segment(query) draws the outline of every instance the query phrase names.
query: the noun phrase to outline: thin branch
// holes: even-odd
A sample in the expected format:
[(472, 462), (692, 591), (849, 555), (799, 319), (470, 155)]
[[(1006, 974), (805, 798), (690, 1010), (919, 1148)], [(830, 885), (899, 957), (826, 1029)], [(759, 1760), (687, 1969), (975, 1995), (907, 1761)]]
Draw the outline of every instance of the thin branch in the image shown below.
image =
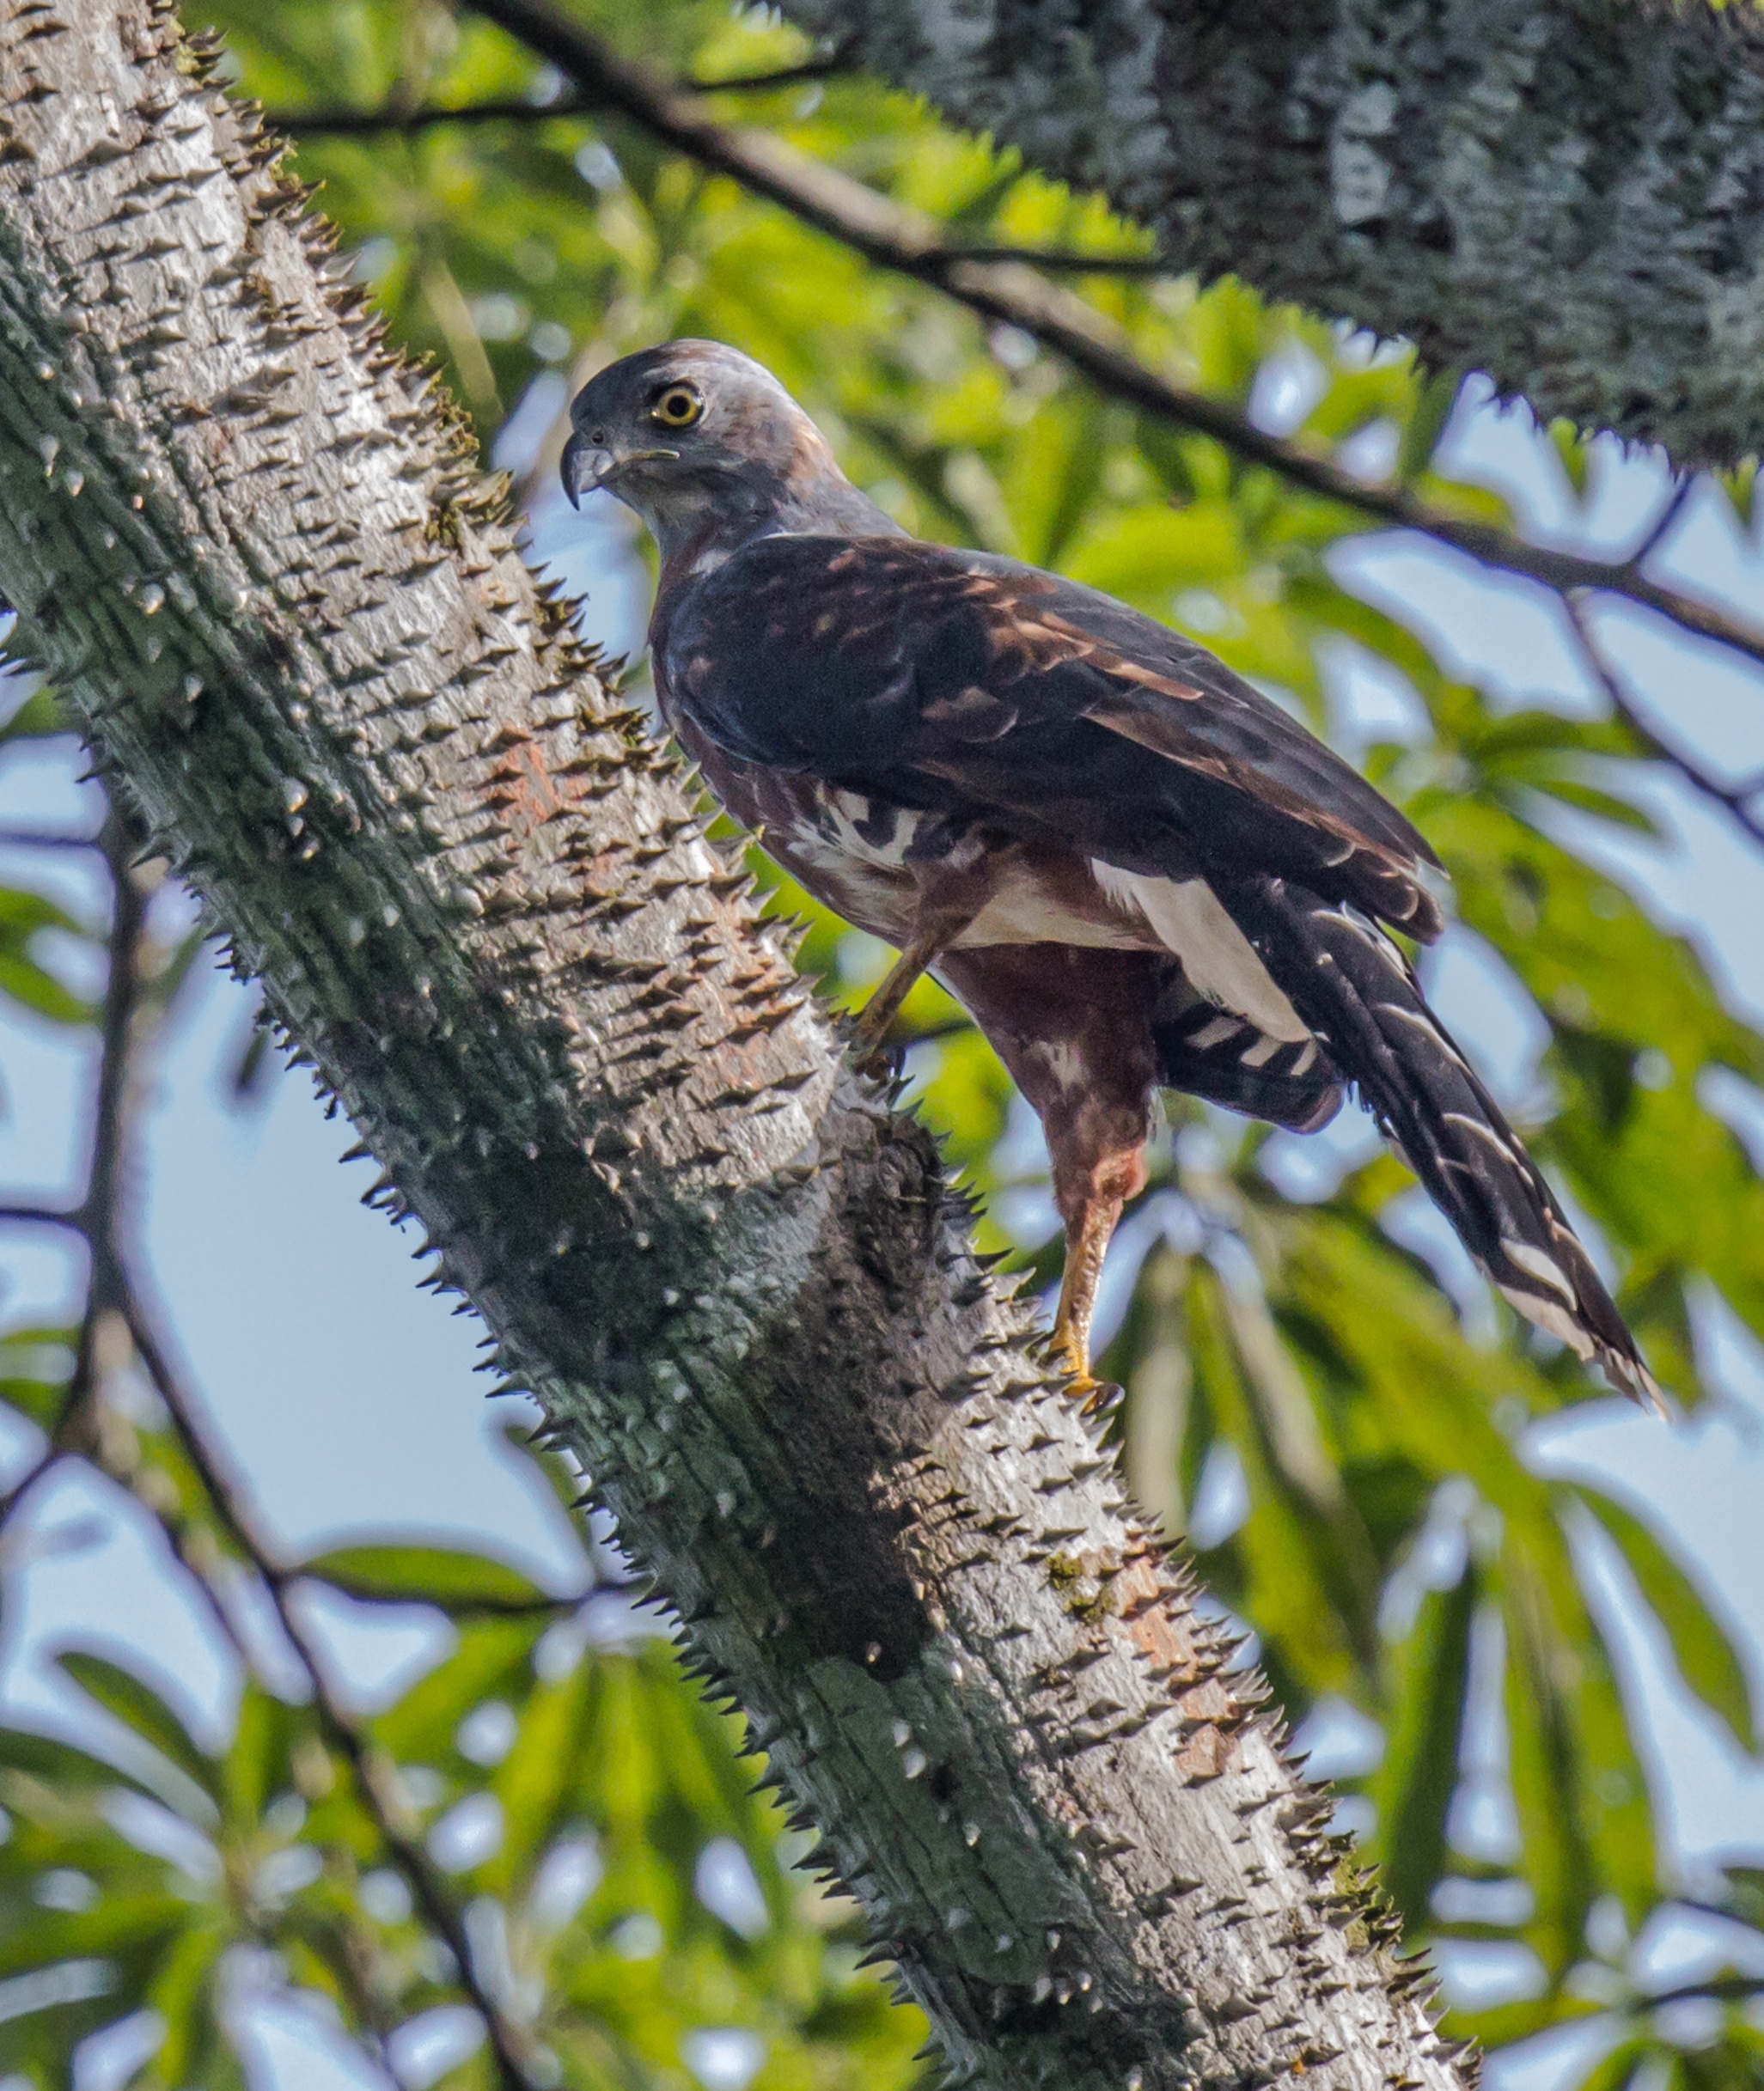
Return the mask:
[(1093, 307), (1016, 261), (974, 259), (933, 221), (762, 131), (727, 126), (707, 116), (695, 94), (659, 82), (615, 54), (548, 0), (473, 0), (473, 8), (570, 78), (587, 107), (622, 118), (664, 146), (736, 181), (876, 264), (936, 288), (992, 323), (1016, 326), (1067, 362), (1107, 394), (1153, 418), (1206, 436), (1311, 493), (1348, 508), (1386, 527), (1413, 530), (1484, 564), (1530, 579), (1559, 594), (1584, 588), (1621, 595), (1692, 631), (1764, 664), (1764, 632), (1721, 608), (1656, 582), (1633, 567), (1529, 543), (1511, 531), (1456, 515), (1404, 488), (1374, 485), (1293, 442), (1268, 435), (1230, 405), (1176, 385), (1138, 360), (1125, 332)]
[(1764, 844), (1764, 824), (1755, 808), (1764, 786), (1764, 778), (1749, 778), (1734, 784), (1723, 784), (1684, 753), (1663, 741), (1630, 698), (1605, 655), (1591, 625), (1585, 599), (1572, 594), (1564, 598), (1564, 607), (1585, 667), (1598, 684), (1611, 707), (1650, 756), (1673, 767), (1701, 794), (1724, 807), (1752, 839)]
[(52, 1442), (15, 1484), (0, 1495), (0, 1530), (3, 1530), (14, 1515), (43, 1478), (65, 1456), (64, 1448)]
[(81, 1234), (84, 1233), (83, 1214), (77, 1209), (64, 1209), (27, 1204), (0, 1204), (0, 1223), (52, 1225)]
[(845, 50), (838, 47), (822, 56), (771, 70), (713, 79), (696, 78), (688, 82), (691, 91), (705, 94), (726, 92), (764, 92), (857, 72), (857, 64)]
[(101, 849), (103, 838), (98, 834), (83, 835), (54, 832), (0, 828), (0, 847), (77, 850)]
[(131, 844), (120, 816), (113, 806), (101, 832), (100, 846), (111, 875), (112, 912), (107, 942), (107, 975), (101, 1015), (101, 1050), (85, 1189), (71, 1222), (87, 1241), (89, 1254), (87, 1291), (68, 1387), (52, 1436), (53, 1446), (66, 1450), (76, 1445), (84, 1430), (98, 1387), (97, 1350), (104, 1321), (120, 1308), (122, 1289), (116, 1253), (115, 1233), (122, 1167), (131, 1043), (142, 991), (142, 949), (147, 899), (130, 870)]
[(1686, 472), (1679, 475), (1661, 509), (1645, 533), (1641, 540), (1622, 564), (1626, 571), (1638, 574), (1674, 527), (1697, 483), (1695, 474)]
[[(295, 138), (412, 135), (443, 125), (497, 123), (529, 124), (592, 113), (597, 105), (579, 94), (561, 95), (548, 102), (506, 98), (450, 107), (359, 108), (329, 106), (266, 111), (263, 121), (274, 129)], [(729, 92), (758, 93), (819, 82), (855, 70), (850, 61), (833, 54), (771, 71), (689, 82), (687, 91), (705, 95)], [(1032, 250), (975, 250), (983, 258), (1035, 258)], [(1084, 258), (1054, 255), (1041, 258), (1050, 268), (1080, 265)], [(1137, 259), (1102, 265), (1137, 271), (1150, 265)], [(1158, 270), (1168, 274), (1168, 265), (1159, 263)]]
[(438, 126), (494, 123), (534, 123), (560, 118), (580, 117), (589, 113), (591, 105), (572, 94), (543, 105), (523, 100), (495, 100), (455, 107), (434, 107), (363, 109), (332, 107), (266, 111), (264, 123), (292, 137), (339, 137), (413, 135)]
[(966, 261), (984, 264), (1020, 264), (1057, 274), (1104, 275), (1167, 278), (1182, 273), (1179, 265), (1163, 255), (1096, 254), (1065, 250), (1015, 246), (966, 246), (950, 242), (946, 252)]
[[(60, 1224), (82, 1234), (90, 1255), (86, 1301), (67, 1393), (47, 1448), (0, 1500), (0, 1526), (83, 1434), (100, 1388), (99, 1344), (106, 1317), (119, 1318), (223, 1528), (263, 1580), (283, 1630), (307, 1677), (326, 1736), (348, 1763), (389, 1857), (456, 1963), (460, 1986), (484, 2021), (503, 2091), (542, 2091), (526, 2065), (519, 2039), (476, 1972), (464, 1926), (443, 1882), (426, 1855), (400, 1826), (398, 1797), (370, 1742), (337, 1698), (316, 1648), (289, 1600), (301, 1571), (279, 1564), (255, 1529), (239, 1486), (223, 1471), (196, 1420), (195, 1411), (158, 1339), (128, 1268), (120, 1235), (134, 1042), (142, 1002), (147, 899), (130, 868), (137, 840), (113, 808), (98, 839), (112, 875), (113, 895), (95, 1105), (86, 1189), (79, 1207), (70, 1210), (22, 1205), (0, 1210), (0, 1216)], [(222, 1633), (247, 1655), (217, 1588), (198, 1570), (196, 1582)], [(173, 1532), (178, 1557), (195, 1568)]]
[(1680, 2003), (1698, 2001), (1747, 2002), (1764, 1993), (1764, 1976), (1737, 1976), (1714, 1978), (1658, 1992), (1644, 1992), (1636, 1997), (1629, 2008), (1635, 2013), (1650, 2012)]
[(279, 1624), (305, 1674), (326, 1738), (349, 1765), (363, 1801), (391, 1859), (432, 1929), (442, 1938), (455, 1961), (459, 1982), (485, 2024), (504, 2091), (542, 2091), (522, 2055), (521, 2040), (478, 1973), (463, 1922), (437, 1869), (400, 1821), (406, 1807), (395, 1787), (396, 1774), (338, 1698), (317, 1645), (291, 1599), (302, 1572), (279, 1561), (256, 1527), (242, 1484), (226, 1471), (198, 1420), (196, 1407), (155, 1330), (137, 1290), (125, 1277), (122, 1310), (136, 1353), (169, 1417), (172, 1429), (229, 1539), (258, 1573), (270, 1595)]
[(167, 1410), (173, 1430), (229, 1539), (257, 1571), (270, 1595), (280, 1626), (304, 1672), (326, 1738), (347, 1764), (387, 1851), (431, 1928), (445, 1942), (456, 1965), (458, 1981), (485, 2024), (503, 2091), (543, 2091), (524, 2057), (524, 2043), (479, 1974), (462, 1919), (437, 1868), (401, 1823), (406, 1807), (396, 1787), (396, 1773), (335, 1693), (320, 1651), (291, 1599), (303, 1572), (280, 1561), (257, 1528), (242, 1484), (229, 1472), (204, 1433), (194, 1403), (151, 1323), (137, 1289), (125, 1277), (121, 1308), (137, 1356)]

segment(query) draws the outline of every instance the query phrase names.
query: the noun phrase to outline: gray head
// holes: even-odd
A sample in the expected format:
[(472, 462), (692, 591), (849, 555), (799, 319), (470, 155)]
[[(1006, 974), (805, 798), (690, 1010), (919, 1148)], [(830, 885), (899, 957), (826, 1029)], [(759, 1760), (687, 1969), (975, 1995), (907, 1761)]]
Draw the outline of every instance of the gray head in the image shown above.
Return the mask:
[(895, 535), (899, 527), (845, 479), (817, 428), (768, 370), (722, 343), (688, 339), (638, 352), (602, 369), (577, 395), (570, 410), (573, 430), (560, 461), (564, 486), (573, 504), (583, 491), (605, 487), (637, 512), (669, 559), (681, 552), (731, 548), (752, 537), (788, 532)]

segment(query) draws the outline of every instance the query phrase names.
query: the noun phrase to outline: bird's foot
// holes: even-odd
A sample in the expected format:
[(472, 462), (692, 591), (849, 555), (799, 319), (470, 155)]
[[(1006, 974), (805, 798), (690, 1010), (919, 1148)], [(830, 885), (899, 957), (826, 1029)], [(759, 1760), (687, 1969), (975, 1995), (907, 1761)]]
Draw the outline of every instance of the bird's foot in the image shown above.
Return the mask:
[(1068, 1382), (1066, 1391), (1069, 1396), (1079, 1403), (1082, 1411), (1087, 1417), (1110, 1413), (1125, 1396), (1121, 1385), (1100, 1379), (1086, 1372), (1073, 1374)]
[(857, 1072), (885, 1085), (898, 1080), (902, 1070), (904, 1048), (887, 1046), (876, 1037), (866, 1035), (860, 1030), (851, 1042), (848, 1050), (850, 1063)]
[(1071, 1331), (1057, 1329), (1051, 1348), (1056, 1359), (1064, 1364), (1069, 1375), (1066, 1392), (1081, 1404), (1083, 1413), (1089, 1416), (1108, 1413), (1122, 1399), (1125, 1392), (1120, 1385), (1097, 1378), (1091, 1371), (1087, 1344)]

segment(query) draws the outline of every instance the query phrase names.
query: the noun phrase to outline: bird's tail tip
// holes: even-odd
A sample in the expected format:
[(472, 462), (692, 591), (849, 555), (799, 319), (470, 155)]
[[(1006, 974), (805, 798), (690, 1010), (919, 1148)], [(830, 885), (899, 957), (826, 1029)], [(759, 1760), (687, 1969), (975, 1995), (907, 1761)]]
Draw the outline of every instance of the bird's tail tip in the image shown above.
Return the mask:
[(1615, 1332), (1608, 1332), (1590, 1326), (1578, 1301), (1573, 1310), (1553, 1293), (1541, 1293), (1496, 1277), (1500, 1293), (1525, 1319), (1565, 1344), (1585, 1363), (1597, 1365), (1611, 1386), (1663, 1421), (1673, 1421), (1673, 1406), (1612, 1309), (1609, 1319), (1617, 1324)]

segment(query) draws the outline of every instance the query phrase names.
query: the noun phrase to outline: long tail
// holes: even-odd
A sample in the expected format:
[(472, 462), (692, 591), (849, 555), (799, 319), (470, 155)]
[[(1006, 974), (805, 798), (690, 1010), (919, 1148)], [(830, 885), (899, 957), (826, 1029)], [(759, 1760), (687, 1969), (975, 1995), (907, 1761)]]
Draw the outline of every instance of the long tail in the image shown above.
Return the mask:
[(1664, 1414), (1663, 1399), (1627, 1328), (1537, 1168), (1452, 1039), (1428, 1009), (1408, 965), (1395, 944), (1358, 911), (1276, 878), (1257, 878), (1215, 888), (1294, 1007), (1363, 1098), (1492, 1282), (1517, 1310), (1588, 1361), (1597, 1361), (1615, 1386)]

